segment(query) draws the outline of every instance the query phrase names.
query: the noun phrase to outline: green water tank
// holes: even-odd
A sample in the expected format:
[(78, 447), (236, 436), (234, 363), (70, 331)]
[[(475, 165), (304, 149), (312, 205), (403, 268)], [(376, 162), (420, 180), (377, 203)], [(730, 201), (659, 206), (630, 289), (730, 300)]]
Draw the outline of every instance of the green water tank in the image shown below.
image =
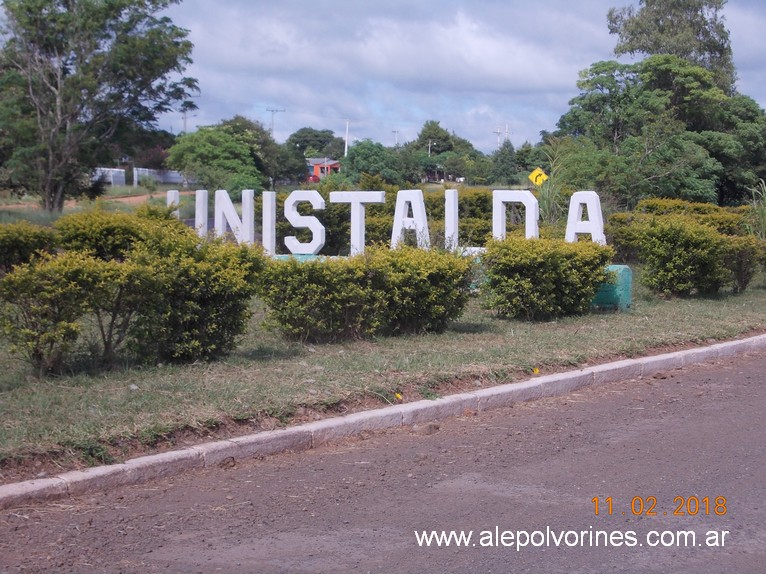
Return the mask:
[(606, 269), (614, 274), (614, 283), (608, 283), (602, 284), (593, 301), (592, 305), (598, 309), (613, 309), (623, 311), (628, 310), (632, 304), (632, 271), (628, 266), (622, 265), (610, 265)]

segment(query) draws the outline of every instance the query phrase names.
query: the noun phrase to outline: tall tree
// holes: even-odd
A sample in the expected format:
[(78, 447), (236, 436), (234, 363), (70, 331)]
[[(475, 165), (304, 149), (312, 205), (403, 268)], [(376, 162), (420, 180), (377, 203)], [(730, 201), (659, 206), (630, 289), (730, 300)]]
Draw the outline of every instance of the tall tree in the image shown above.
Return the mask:
[(619, 40), (615, 49), (615, 55), (630, 54), (658, 55), (663, 54), (674, 55), (712, 71), (718, 87), (728, 94), (733, 94), (736, 77), (729, 34), (721, 12), (727, 0), (639, 0), (639, 10), (632, 6), (610, 9), (607, 15), (609, 32), (618, 36)]
[(454, 144), (452, 136), (447, 130), (440, 126), (440, 122), (433, 120), (427, 120), (424, 124), (419, 133), (417, 139), (413, 143), (414, 147), (428, 152), (429, 156), (439, 155), (444, 152), (452, 151)]
[(61, 210), (66, 197), (80, 194), (86, 186), (96, 158), (91, 152), (112, 137), (123, 120), (144, 126), (153, 126), (158, 115), (180, 104), (182, 110), (195, 107), (187, 98), (198, 87), (195, 79), (180, 76), (191, 61), (192, 46), (187, 31), (174, 25), (169, 18), (158, 14), (180, 0), (4, 0), (3, 5), (5, 21), (2, 69), (15, 73), (24, 86), (24, 98), (31, 111), (35, 138), (34, 147), (18, 147), (13, 154), (29, 158), (21, 175), (26, 180), (29, 191), (39, 191), (46, 210)]
[(492, 169), (491, 174), (492, 182), (496, 184), (508, 185), (517, 183), (519, 179), (518, 167), (516, 163), (516, 153), (513, 145), (510, 140), (505, 140), (501, 146), (491, 156)]
[(256, 167), (250, 145), (224, 125), (203, 127), (194, 132), (181, 135), (170, 149), (166, 162), (168, 166), (183, 173), (185, 178), (195, 180), (197, 184), (206, 189), (225, 189), (236, 194), (244, 189), (261, 190), (265, 184), (263, 175)]
[(571, 108), (559, 121), (559, 135), (571, 135), (587, 144), (568, 148), (566, 153), (575, 155), (565, 175), (572, 181), (594, 181), (597, 188), (612, 192), (615, 197), (629, 207), (642, 198), (652, 196), (671, 197), (731, 204), (739, 202), (763, 174), (766, 139), (766, 115), (752, 99), (740, 95), (728, 96), (716, 85), (712, 72), (676, 56), (656, 55), (635, 64), (623, 65), (613, 62), (600, 62), (590, 67), (578, 84), (582, 92), (570, 102)]
[(252, 120), (240, 115), (235, 115), (232, 119), (221, 121), (218, 126), (246, 145), (249, 149), (253, 164), (264, 175), (272, 180), (279, 178), (280, 147), (274, 140), (271, 133), (260, 122)]
[(314, 150), (319, 154), (318, 157), (326, 157), (334, 159), (341, 159), (345, 145), (344, 139), (335, 136), (331, 130), (319, 130), (309, 127), (305, 127), (298, 130), (289, 136), (286, 142), (287, 147), (298, 149), (304, 156), (308, 150)]
[(371, 140), (363, 140), (350, 147), (348, 155), (342, 163), (342, 168), (348, 177), (357, 181), (364, 173), (373, 176), (380, 176), (387, 184), (404, 184), (404, 179), (399, 162), (399, 156), (395, 151)]

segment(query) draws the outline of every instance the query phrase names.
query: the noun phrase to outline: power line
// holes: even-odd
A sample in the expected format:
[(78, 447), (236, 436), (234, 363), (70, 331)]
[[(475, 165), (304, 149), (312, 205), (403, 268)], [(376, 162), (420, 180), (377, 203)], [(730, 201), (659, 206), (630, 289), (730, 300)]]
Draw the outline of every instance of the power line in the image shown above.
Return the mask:
[(499, 150), (500, 146), (500, 136), (502, 133), (502, 132), (499, 128), (493, 131), (493, 133), (497, 135), (497, 147)]
[(267, 112), (271, 112), (271, 122), (270, 133), (273, 138), (274, 132), (274, 120), (275, 114), (281, 112), (285, 112), (286, 110), (285, 109), (267, 108), (266, 110)]

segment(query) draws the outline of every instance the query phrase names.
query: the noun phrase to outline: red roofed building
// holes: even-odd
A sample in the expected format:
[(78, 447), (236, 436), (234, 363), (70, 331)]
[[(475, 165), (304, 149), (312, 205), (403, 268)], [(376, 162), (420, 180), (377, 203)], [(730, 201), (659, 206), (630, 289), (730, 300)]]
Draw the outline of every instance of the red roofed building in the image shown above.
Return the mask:
[(341, 163), (337, 160), (326, 158), (307, 158), (308, 178), (311, 181), (318, 181), (331, 173), (336, 173), (340, 171)]

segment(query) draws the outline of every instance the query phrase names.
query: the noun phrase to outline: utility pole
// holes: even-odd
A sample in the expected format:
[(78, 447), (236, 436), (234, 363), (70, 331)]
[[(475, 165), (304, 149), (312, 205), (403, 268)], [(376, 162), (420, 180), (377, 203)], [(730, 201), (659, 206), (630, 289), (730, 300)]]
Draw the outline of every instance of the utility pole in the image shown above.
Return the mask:
[(274, 135), (274, 118), (275, 114), (281, 112), (285, 112), (286, 110), (285, 109), (267, 108), (266, 110), (267, 112), (271, 112), (271, 122), (270, 133), (273, 138)]
[(395, 147), (397, 147), (397, 149), (399, 144), (398, 141), (398, 136), (399, 130), (392, 130), (392, 134), (393, 132), (395, 135)]
[(346, 119), (345, 143), (344, 150), (344, 157), (347, 157), (348, 151), (349, 126), (350, 119)]
[(492, 132), (497, 135), (497, 149), (501, 148), (500, 147), (500, 139), (501, 131), (499, 128)]
[(182, 112), (183, 126), (183, 134), (187, 133), (187, 116), (190, 117), (197, 117), (196, 113), (195, 115), (188, 116), (188, 110), (184, 109)]

